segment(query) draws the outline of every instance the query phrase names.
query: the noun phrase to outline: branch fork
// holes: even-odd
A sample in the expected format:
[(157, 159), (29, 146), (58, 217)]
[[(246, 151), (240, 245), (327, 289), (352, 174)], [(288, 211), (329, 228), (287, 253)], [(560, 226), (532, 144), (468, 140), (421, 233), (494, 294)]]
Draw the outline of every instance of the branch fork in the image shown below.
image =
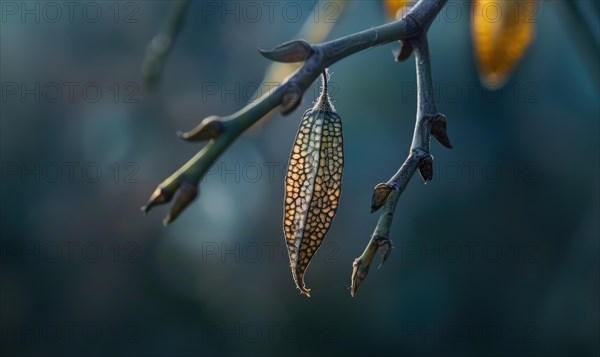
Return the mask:
[(446, 132), (446, 118), (438, 112), (434, 99), (428, 46), (426, 35), (431, 23), (448, 0), (419, 0), (402, 19), (324, 43), (312, 45), (302, 40), (291, 41), (280, 45), (271, 50), (258, 50), (264, 57), (273, 61), (285, 63), (303, 62), (302, 66), (280, 85), (232, 115), (222, 117), (210, 116), (201, 121), (197, 127), (186, 133), (180, 134), (181, 139), (192, 142), (209, 141), (206, 145), (190, 160), (158, 186), (142, 210), (147, 213), (156, 205), (166, 204), (176, 197), (170, 212), (164, 221), (165, 225), (171, 223), (198, 195), (198, 183), (221, 154), (248, 128), (279, 106), (282, 115), (288, 115), (300, 105), (304, 93), (326, 68), (347, 57), (361, 51), (395, 41), (401, 41), (403, 47), (394, 55), (398, 61), (407, 60), (414, 52), (416, 65), (418, 97), (417, 104), (417, 117), (409, 154), (400, 169), (385, 183), (377, 185), (374, 190), (371, 207), (372, 212), (382, 209), (377, 225), (363, 254), (354, 261), (351, 282), (351, 295), (355, 295), (358, 288), (366, 278), (372, 261), (377, 252), (382, 256), (380, 268), (389, 256), (393, 246), (389, 236), (392, 220), (399, 197), (417, 169), (425, 182), (431, 181), (433, 173), (433, 158), (430, 153), (430, 136), (434, 137), (445, 147), (452, 148)]

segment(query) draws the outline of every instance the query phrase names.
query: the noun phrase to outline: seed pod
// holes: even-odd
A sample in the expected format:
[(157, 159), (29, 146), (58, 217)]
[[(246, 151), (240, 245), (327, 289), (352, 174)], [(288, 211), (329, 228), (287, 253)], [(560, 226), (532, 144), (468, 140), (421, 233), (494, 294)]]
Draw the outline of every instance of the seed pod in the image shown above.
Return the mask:
[(320, 246), (328, 230), (335, 215), (341, 191), (341, 181), (343, 169), (343, 140), (341, 119), (334, 109), (327, 93), (327, 74), (323, 73), (323, 91), (313, 107), (304, 113), (294, 144), (288, 166), (286, 178), (284, 210), (284, 231), (288, 248), (292, 274), (297, 287), (301, 293), (310, 297), (310, 290), (304, 285), (304, 274), (312, 258)]

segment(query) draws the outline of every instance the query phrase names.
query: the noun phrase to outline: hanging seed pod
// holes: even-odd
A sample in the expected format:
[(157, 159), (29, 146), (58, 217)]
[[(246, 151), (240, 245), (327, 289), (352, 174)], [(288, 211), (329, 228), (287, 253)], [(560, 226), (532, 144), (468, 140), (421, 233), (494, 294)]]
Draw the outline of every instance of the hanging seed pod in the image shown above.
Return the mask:
[(288, 248), (292, 274), (297, 287), (303, 295), (310, 297), (310, 290), (304, 285), (304, 275), (312, 258), (320, 246), (328, 230), (335, 215), (341, 191), (341, 181), (343, 169), (343, 141), (341, 120), (331, 103), (327, 91), (327, 72), (323, 76), (323, 86), (321, 94), (315, 105), (304, 113), (294, 144), (288, 166), (286, 178), (284, 210), (284, 231)]

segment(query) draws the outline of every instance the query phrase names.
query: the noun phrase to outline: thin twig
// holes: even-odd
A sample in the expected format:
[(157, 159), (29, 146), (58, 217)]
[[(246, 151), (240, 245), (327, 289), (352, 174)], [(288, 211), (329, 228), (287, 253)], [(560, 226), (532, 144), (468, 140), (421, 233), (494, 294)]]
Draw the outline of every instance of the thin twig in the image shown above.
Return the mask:
[(600, 6), (598, 1), (566, 1), (561, 4), (567, 10), (562, 12), (567, 22), (567, 27), (570, 31), (579, 51), (584, 64), (587, 68), (591, 82), (595, 85), (596, 89), (600, 86), (598, 81), (599, 73), (598, 59), (600, 55), (600, 33), (598, 29), (599, 14), (598, 10)]
[(152, 88), (156, 86), (160, 80), (168, 54), (171, 49), (176, 38), (182, 26), (185, 15), (190, 4), (190, 0), (178, 0), (173, 6), (172, 12), (165, 26), (151, 41), (147, 46), (146, 55), (142, 64), (142, 74), (146, 88)]
[(446, 131), (446, 118), (438, 112), (434, 97), (434, 91), (427, 36), (427, 32), (431, 22), (422, 23), (422, 31), (416, 36), (405, 41), (403, 46), (408, 45), (414, 51), (415, 57), (417, 80), (417, 110), (416, 121), (410, 150), (407, 158), (396, 174), (386, 183), (380, 184), (375, 187), (372, 201), (372, 213), (382, 207), (383, 208), (373, 234), (362, 255), (354, 260), (351, 281), (351, 295), (354, 296), (360, 286), (365, 280), (377, 251), (381, 254), (380, 268), (388, 257), (393, 246), (389, 236), (394, 213), (400, 196), (418, 168), (425, 183), (432, 179), (433, 171), (433, 158), (430, 154), (430, 138), (433, 134), (444, 146), (451, 147)]

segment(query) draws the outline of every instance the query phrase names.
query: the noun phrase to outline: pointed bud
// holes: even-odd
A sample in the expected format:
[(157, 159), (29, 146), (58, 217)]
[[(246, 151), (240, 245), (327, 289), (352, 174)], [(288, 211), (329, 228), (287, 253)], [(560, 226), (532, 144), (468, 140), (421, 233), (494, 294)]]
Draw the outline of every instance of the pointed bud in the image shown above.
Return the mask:
[(222, 121), (220, 117), (216, 116), (209, 116), (201, 121), (199, 125), (190, 131), (185, 133), (180, 133), (179, 136), (183, 139), (187, 141), (203, 141), (213, 139), (217, 137), (224, 132), (224, 126)]
[(394, 188), (386, 183), (381, 183), (375, 186), (372, 198), (371, 213), (375, 212), (384, 205), (389, 195)]
[(163, 223), (165, 226), (169, 224), (174, 221), (185, 208), (197, 197), (198, 193), (198, 189), (196, 186), (186, 182), (182, 182), (177, 192), (177, 196), (171, 208), (171, 211), (163, 221)]
[(392, 241), (388, 238), (379, 236), (375, 238), (377, 242), (378, 246), (378, 250), (380, 254), (381, 258), (380, 265), (379, 263), (378, 269), (380, 269), (385, 262), (389, 256), (393, 247)]
[(358, 289), (362, 283), (365, 279), (368, 273), (370, 265), (363, 266), (362, 262), (358, 258), (353, 261), (353, 269), (351, 279), (351, 286), (350, 288), (351, 296), (354, 297)]
[(426, 183), (432, 180), (433, 176), (433, 158), (431, 155), (427, 155), (427, 156), (421, 159), (418, 167), (419, 169), (420, 174), (425, 184)]
[[(365, 259), (365, 263), (360, 257), (355, 259), (353, 263), (353, 271), (352, 271), (350, 292), (352, 297), (354, 297), (358, 289), (367, 276), (374, 256), (369, 254)], [(378, 270), (389, 257), (393, 245), (389, 238), (380, 236), (373, 237), (373, 239), (377, 245), (377, 250), (380, 252), (381, 260)]]
[(302, 62), (309, 58), (314, 52), (312, 46), (305, 41), (301, 40), (295, 40), (282, 44), (271, 50), (266, 50), (258, 49), (263, 56), (273, 61), (285, 63), (293, 63)]
[(404, 41), (400, 41), (401, 45), (399, 50), (393, 50), (393, 54), (396, 62), (401, 62), (406, 60), (412, 55), (413, 51), (413, 47), (408, 42)]
[(173, 192), (168, 191), (163, 189), (159, 186), (153, 193), (150, 198), (146, 205), (140, 208), (144, 214), (148, 214), (151, 209), (155, 206), (163, 204), (169, 202), (173, 196)]
[(436, 118), (432, 119), (430, 132), (432, 136), (436, 138), (442, 145), (448, 148), (452, 148), (450, 141), (447, 134), (447, 121), (445, 115), (440, 114)]
[(281, 111), (282, 115), (286, 115), (290, 113), (294, 110), (300, 105), (302, 98), (302, 92), (300, 88), (297, 84), (293, 83), (288, 83), (285, 87), (281, 104)]

